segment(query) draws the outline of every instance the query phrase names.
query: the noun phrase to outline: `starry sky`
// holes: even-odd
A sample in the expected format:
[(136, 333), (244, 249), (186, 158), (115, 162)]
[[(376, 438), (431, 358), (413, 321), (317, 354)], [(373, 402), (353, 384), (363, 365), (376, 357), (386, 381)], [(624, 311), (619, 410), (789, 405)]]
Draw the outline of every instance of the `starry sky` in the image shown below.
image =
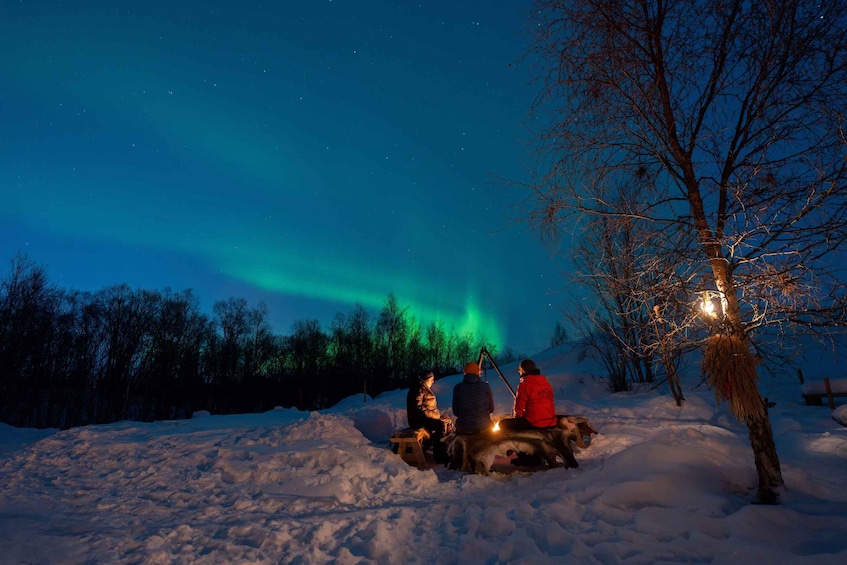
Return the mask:
[(524, 2), (500, 0), (288, 0), (280, 2), (153, 0), (143, 2), (4, 0), (0, 20), (0, 259), (6, 264), (19, 250), (46, 269), (51, 282), (64, 289), (95, 291), (121, 282), (142, 289), (192, 289), (207, 313), (215, 301), (235, 297), (267, 304), (274, 333), (287, 334), (296, 320), (318, 319), (326, 331), (336, 313), (350, 314), (357, 303), (376, 315), (390, 292), (419, 321), (484, 335), (490, 343), (529, 354), (547, 347), (565, 302), (562, 274), (538, 239), (512, 220), (525, 193), (496, 179), (526, 181), (532, 148), (526, 120), (535, 92), (529, 69), (517, 63), (526, 50)]

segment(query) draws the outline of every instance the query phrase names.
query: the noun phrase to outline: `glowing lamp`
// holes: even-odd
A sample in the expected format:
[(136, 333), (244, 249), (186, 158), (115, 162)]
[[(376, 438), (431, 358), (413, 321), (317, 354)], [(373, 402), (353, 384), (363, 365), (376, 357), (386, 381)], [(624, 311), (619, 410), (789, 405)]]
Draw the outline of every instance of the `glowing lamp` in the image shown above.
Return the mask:
[(718, 293), (711, 291), (703, 291), (699, 303), (699, 307), (702, 314), (707, 320), (714, 320), (723, 316), (723, 307), (720, 295)]

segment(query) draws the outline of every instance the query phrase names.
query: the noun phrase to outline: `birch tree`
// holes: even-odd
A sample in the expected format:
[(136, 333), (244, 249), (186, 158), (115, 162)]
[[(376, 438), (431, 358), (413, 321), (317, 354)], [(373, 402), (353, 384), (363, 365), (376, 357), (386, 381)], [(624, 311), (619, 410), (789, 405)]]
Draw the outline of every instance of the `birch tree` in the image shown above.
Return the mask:
[(528, 199), (531, 222), (547, 232), (578, 229), (580, 218), (600, 212), (624, 214), (625, 210), (608, 210), (610, 190), (633, 179), (650, 178), (651, 191), (644, 192), (640, 219), (654, 224), (652, 244), (662, 246), (666, 234), (687, 230), (696, 243), (685, 267), (700, 272), (702, 291), (712, 291), (718, 308), (713, 334), (706, 342), (704, 370), (718, 396), (748, 428), (758, 477), (758, 501), (776, 503), (784, 483), (765, 402), (759, 390), (756, 367), (762, 356), (763, 328), (818, 330), (844, 324), (845, 293), (834, 270), (844, 257), (841, 247), (847, 235), (847, 162), (845, 158), (844, 116), (847, 111), (847, 6), (845, 1), (757, 0), (538, 0), (533, 4), (531, 60), (539, 62), (540, 93), (533, 110), (540, 148), (538, 166)]

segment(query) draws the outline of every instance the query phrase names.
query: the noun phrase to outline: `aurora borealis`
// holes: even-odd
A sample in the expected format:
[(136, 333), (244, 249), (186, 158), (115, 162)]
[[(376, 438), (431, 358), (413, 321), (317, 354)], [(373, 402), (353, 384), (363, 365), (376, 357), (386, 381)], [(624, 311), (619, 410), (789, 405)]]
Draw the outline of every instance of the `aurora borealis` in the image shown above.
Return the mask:
[(564, 282), (538, 240), (508, 218), (525, 194), (494, 179), (527, 180), (528, 134), (522, 125), (532, 102), (531, 75), (515, 63), (524, 53), (521, 2), (302, 0), (265, 3), (179, 0), (119, 3), (96, 0), (70, 1), (4, 2), (0, 24), (0, 61), (4, 82), (0, 98), (0, 261), (21, 251), (46, 268), (51, 281), (66, 289), (94, 290), (122, 282), (139, 288), (192, 288), (205, 307), (231, 296), (266, 302), (274, 331), (285, 334), (296, 319), (318, 319), (326, 329), (336, 313), (349, 313), (357, 302), (376, 314), (390, 292), (422, 323), (438, 320), (461, 331), (479, 332), (496, 345), (530, 353), (546, 347), (565, 299), (549, 294)]

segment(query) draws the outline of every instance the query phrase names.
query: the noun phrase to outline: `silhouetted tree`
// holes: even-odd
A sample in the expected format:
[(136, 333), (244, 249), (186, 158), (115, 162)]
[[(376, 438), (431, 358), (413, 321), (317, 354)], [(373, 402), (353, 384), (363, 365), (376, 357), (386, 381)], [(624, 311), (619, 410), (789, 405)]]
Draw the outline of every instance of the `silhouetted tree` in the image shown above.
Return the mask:
[(387, 299), (379, 330), (360, 304), (347, 316), (337, 315), (330, 335), (324, 334), (317, 319), (294, 322), (291, 336), (272, 335), (265, 303), (252, 308), (245, 300), (233, 298), (213, 304), (214, 319), (200, 312), (199, 302), (191, 292), (132, 290), (125, 283), (94, 292), (63, 292), (49, 285), (45, 271), (20, 254), (13, 260), (11, 271), (0, 284), (0, 419), (20, 426), (69, 426), (126, 419), (148, 420), (186, 417), (201, 407), (217, 413), (261, 411), (280, 405), (311, 409), (325, 408), (367, 386), (372, 396), (397, 385), (386, 375), (407, 375), (423, 370), (430, 347), (416, 322), (391, 294)]
[(0, 282), (0, 400), (9, 412), (21, 415), (29, 414), (34, 422), (42, 422), (45, 408), (45, 394), (49, 386), (48, 377), (51, 341), (54, 337), (53, 319), (61, 294), (50, 285), (43, 268), (35, 265), (24, 254), (18, 254), (11, 260), (9, 275)]
[(400, 306), (393, 293), (387, 296), (385, 303), (377, 319), (375, 331), (375, 352), (377, 360), (377, 377), (379, 386), (387, 388), (399, 386), (406, 383), (409, 375), (403, 373), (403, 364), (407, 351), (408, 326), (406, 317), (408, 308)]
[(301, 409), (314, 409), (325, 408), (326, 401), (332, 394), (331, 387), (332, 383), (327, 380), (325, 372), (328, 358), (330, 339), (327, 335), (323, 333), (318, 320), (300, 320), (293, 325), (291, 334), (285, 341), (288, 360), (291, 370), (294, 384), (300, 392), (304, 391), (311, 392), (310, 398), (303, 398), (302, 405), (298, 404)]
[(439, 321), (433, 321), (428, 325), (426, 330), (427, 354), (425, 358), (424, 364), (443, 374), (446, 370), (448, 366), (448, 357), (449, 353), (447, 345), (447, 337), (443, 327), (443, 323)]

